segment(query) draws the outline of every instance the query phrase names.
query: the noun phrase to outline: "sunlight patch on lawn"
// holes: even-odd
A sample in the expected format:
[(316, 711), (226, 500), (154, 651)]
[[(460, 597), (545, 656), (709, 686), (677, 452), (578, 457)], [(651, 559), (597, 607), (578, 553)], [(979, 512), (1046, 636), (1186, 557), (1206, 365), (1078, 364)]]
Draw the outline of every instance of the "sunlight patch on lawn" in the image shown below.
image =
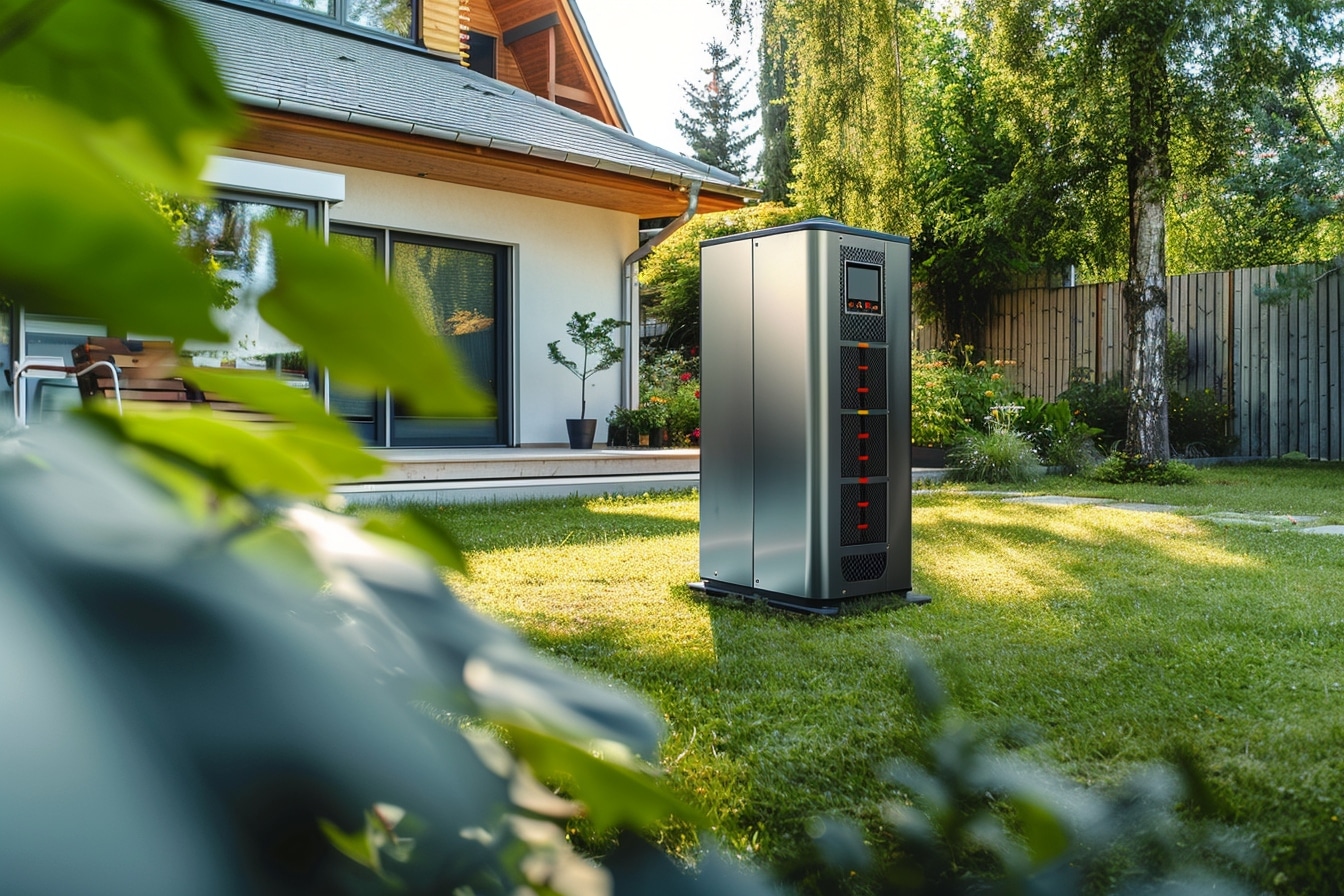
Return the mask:
[(699, 515), (699, 498), (694, 496), (681, 500), (649, 500), (642, 496), (622, 496), (616, 495), (595, 498), (585, 503), (585, 508), (593, 513), (634, 516), (644, 516), (698, 523)]
[(490, 615), (557, 641), (593, 637), (595, 632), (612, 648), (714, 660), (714, 640), (707, 608), (676, 595), (679, 589), (698, 576), (695, 535), (646, 539), (631, 538), (604, 544), (599, 551), (590, 544), (513, 548), (470, 553), (471, 577), (451, 576), (450, 583), (465, 600)]

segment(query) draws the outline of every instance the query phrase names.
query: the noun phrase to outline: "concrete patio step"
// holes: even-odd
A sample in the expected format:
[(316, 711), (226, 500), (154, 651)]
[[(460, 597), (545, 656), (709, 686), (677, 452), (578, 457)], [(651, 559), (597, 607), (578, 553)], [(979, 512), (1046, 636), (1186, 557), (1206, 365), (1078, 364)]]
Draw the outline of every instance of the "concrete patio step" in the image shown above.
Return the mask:
[[(596, 448), (584, 451), (557, 447), (534, 448), (444, 449), (390, 449), (373, 451), (388, 465), (386, 471), (376, 478), (338, 486), (334, 491), (349, 501), (363, 503), (397, 500), (448, 503), (578, 495), (627, 494), (699, 487), (699, 452), (698, 448), (668, 449)], [(943, 470), (915, 469), (911, 479), (941, 479)]]

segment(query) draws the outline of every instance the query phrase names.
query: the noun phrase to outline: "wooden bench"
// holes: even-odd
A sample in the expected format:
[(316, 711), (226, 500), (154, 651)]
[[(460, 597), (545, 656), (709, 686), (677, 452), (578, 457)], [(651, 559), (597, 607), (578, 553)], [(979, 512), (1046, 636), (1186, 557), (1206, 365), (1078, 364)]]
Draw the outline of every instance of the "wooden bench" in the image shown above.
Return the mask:
[[(86, 401), (114, 398), (114, 391), (119, 387), (122, 406), (159, 405), (166, 403), (183, 404), (204, 401), (203, 395), (175, 375), (180, 359), (173, 342), (126, 340), (109, 337), (95, 337), (72, 349), (71, 355), (82, 398)], [(116, 382), (105, 366), (94, 366), (99, 362), (109, 362), (121, 373)]]
[[(266, 423), (274, 422), (274, 418), (196, 387), (189, 381), (175, 375), (182, 359), (173, 343), (168, 341), (126, 340), (110, 337), (95, 337), (72, 349), (72, 358), (82, 397), (86, 402), (113, 399), (115, 391), (119, 388), (122, 406), (150, 410), (189, 406), (206, 407), (236, 422)], [(121, 375), (115, 380), (105, 365), (93, 366), (106, 361), (116, 367)]]

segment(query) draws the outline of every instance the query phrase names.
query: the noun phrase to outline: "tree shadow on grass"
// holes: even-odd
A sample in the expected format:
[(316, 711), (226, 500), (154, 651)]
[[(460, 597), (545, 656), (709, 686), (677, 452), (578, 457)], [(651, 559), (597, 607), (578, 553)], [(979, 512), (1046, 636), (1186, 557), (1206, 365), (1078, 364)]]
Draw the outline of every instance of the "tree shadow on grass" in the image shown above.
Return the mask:
[(698, 507), (694, 493), (676, 492), (657, 495), (585, 497), (581, 496), (530, 501), (439, 505), (430, 510), (458, 538), (465, 550), (482, 551), (566, 544), (597, 544), (628, 538), (643, 538), (686, 534), (698, 531)]

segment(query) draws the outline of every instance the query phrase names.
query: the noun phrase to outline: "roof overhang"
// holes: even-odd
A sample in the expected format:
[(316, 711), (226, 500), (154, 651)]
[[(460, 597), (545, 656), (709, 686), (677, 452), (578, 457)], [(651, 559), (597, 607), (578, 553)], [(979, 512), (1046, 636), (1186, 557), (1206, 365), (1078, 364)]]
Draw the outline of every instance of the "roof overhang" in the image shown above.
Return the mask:
[[(674, 216), (685, 210), (687, 189), (695, 178), (528, 146), (471, 145), (466, 134), (436, 135), (407, 132), (254, 106), (244, 107), (251, 126), (233, 145), (239, 149), (399, 174), (626, 212), (644, 218)], [(699, 202), (700, 212), (726, 211), (739, 208), (757, 192), (743, 187), (726, 188), (711, 182), (702, 185)]]

